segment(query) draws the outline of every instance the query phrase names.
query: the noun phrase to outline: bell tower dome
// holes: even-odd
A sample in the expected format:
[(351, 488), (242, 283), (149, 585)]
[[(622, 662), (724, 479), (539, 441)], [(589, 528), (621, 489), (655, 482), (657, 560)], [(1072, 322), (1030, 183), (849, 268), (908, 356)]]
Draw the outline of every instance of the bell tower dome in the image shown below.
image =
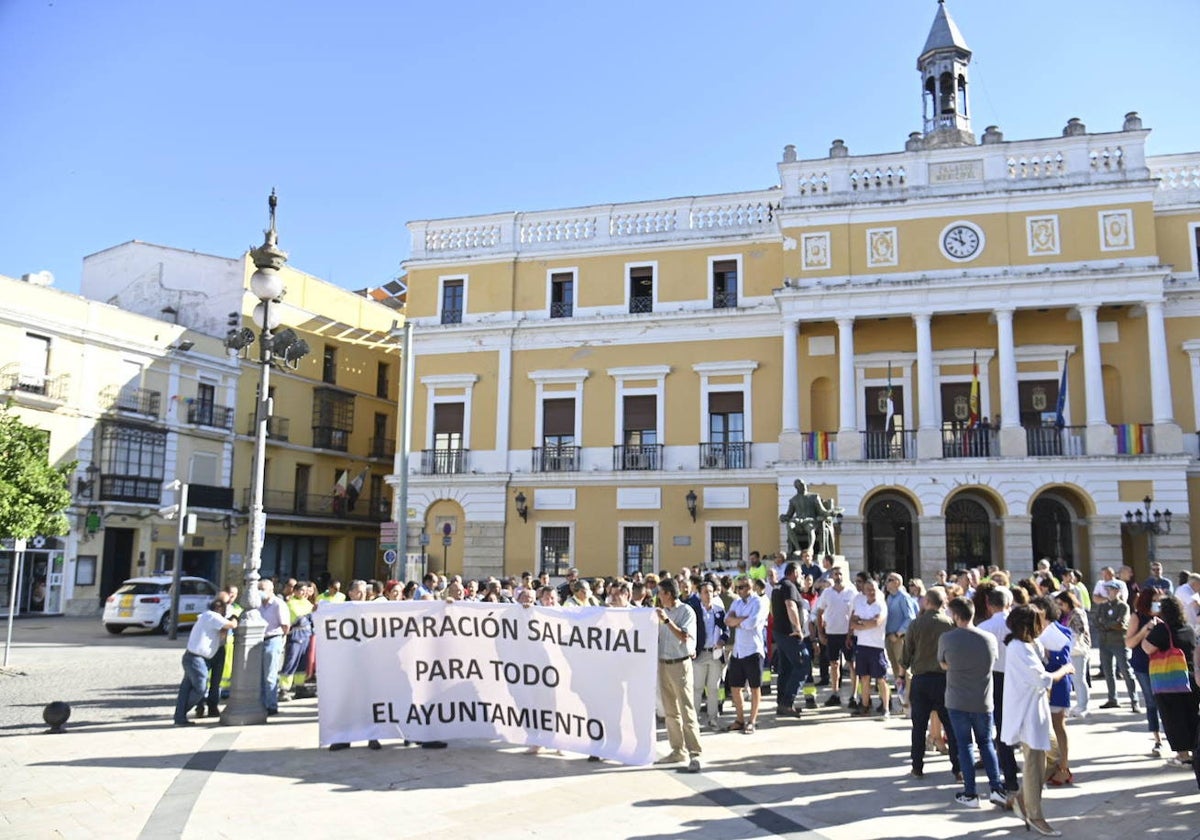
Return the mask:
[(923, 97), (924, 147), (975, 145), (975, 138), (970, 129), (970, 119), (968, 103), (968, 67), (972, 54), (957, 26), (945, 7), (945, 0), (938, 0), (938, 9), (923, 49), (917, 61), (917, 69), (921, 73)]

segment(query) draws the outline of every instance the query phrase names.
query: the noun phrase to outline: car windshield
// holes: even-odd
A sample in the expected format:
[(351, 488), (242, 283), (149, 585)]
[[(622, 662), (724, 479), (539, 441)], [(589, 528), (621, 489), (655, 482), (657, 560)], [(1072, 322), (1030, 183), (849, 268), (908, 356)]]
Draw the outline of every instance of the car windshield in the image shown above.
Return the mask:
[(120, 587), (114, 594), (119, 595), (129, 594), (136, 595), (146, 595), (161, 594), (166, 592), (167, 588), (160, 584), (144, 582), (127, 582)]

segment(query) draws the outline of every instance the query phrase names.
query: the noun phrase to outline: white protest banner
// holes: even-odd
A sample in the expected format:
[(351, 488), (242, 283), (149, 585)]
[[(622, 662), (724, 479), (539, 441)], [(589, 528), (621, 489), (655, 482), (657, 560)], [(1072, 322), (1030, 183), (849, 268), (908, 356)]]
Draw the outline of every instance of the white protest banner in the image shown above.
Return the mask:
[(319, 737), (321, 745), (375, 739), (446, 740), (460, 738), (489, 738), (572, 751), (633, 764), (648, 764), (654, 760), (654, 698), (657, 656), (657, 624), (653, 610), (604, 608), (561, 609), (478, 602), (368, 602), (322, 603), (314, 615), (319, 691)]

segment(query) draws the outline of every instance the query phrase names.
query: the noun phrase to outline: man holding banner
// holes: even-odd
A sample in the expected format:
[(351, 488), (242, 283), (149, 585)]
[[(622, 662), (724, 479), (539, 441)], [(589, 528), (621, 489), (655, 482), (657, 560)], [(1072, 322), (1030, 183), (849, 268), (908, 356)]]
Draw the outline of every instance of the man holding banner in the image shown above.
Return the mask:
[(678, 585), (674, 578), (666, 576), (659, 583), (658, 591), (661, 605), (656, 612), (660, 623), (658, 637), (658, 683), (665, 714), (665, 725), (671, 752), (654, 763), (659, 764), (678, 763), (688, 759), (687, 768), (681, 768), (682, 772), (697, 773), (701, 770), (699, 756), (701, 752), (700, 735), (694, 702), (694, 681), (692, 661), (696, 651), (696, 617), (691, 607), (678, 601)]

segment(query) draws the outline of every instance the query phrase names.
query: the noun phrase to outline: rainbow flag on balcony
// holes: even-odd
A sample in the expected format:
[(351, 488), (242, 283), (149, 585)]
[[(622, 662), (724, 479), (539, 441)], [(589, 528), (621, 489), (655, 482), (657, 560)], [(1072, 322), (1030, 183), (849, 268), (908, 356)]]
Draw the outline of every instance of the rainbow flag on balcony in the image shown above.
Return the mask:
[(807, 447), (806, 456), (807, 460), (818, 461), (827, 461), (831, 459), (830, 452), (830, 443), (831, 433), (827, 432), (810, 432), (807, 437)]
[(1113, 427), (1116, 435), (1117, 453), (1123, 455), (1138, 455), (1144, 453), (1143, 438), (1143, 424), (1132, 423), (1134, 424), (1118, 424)]

